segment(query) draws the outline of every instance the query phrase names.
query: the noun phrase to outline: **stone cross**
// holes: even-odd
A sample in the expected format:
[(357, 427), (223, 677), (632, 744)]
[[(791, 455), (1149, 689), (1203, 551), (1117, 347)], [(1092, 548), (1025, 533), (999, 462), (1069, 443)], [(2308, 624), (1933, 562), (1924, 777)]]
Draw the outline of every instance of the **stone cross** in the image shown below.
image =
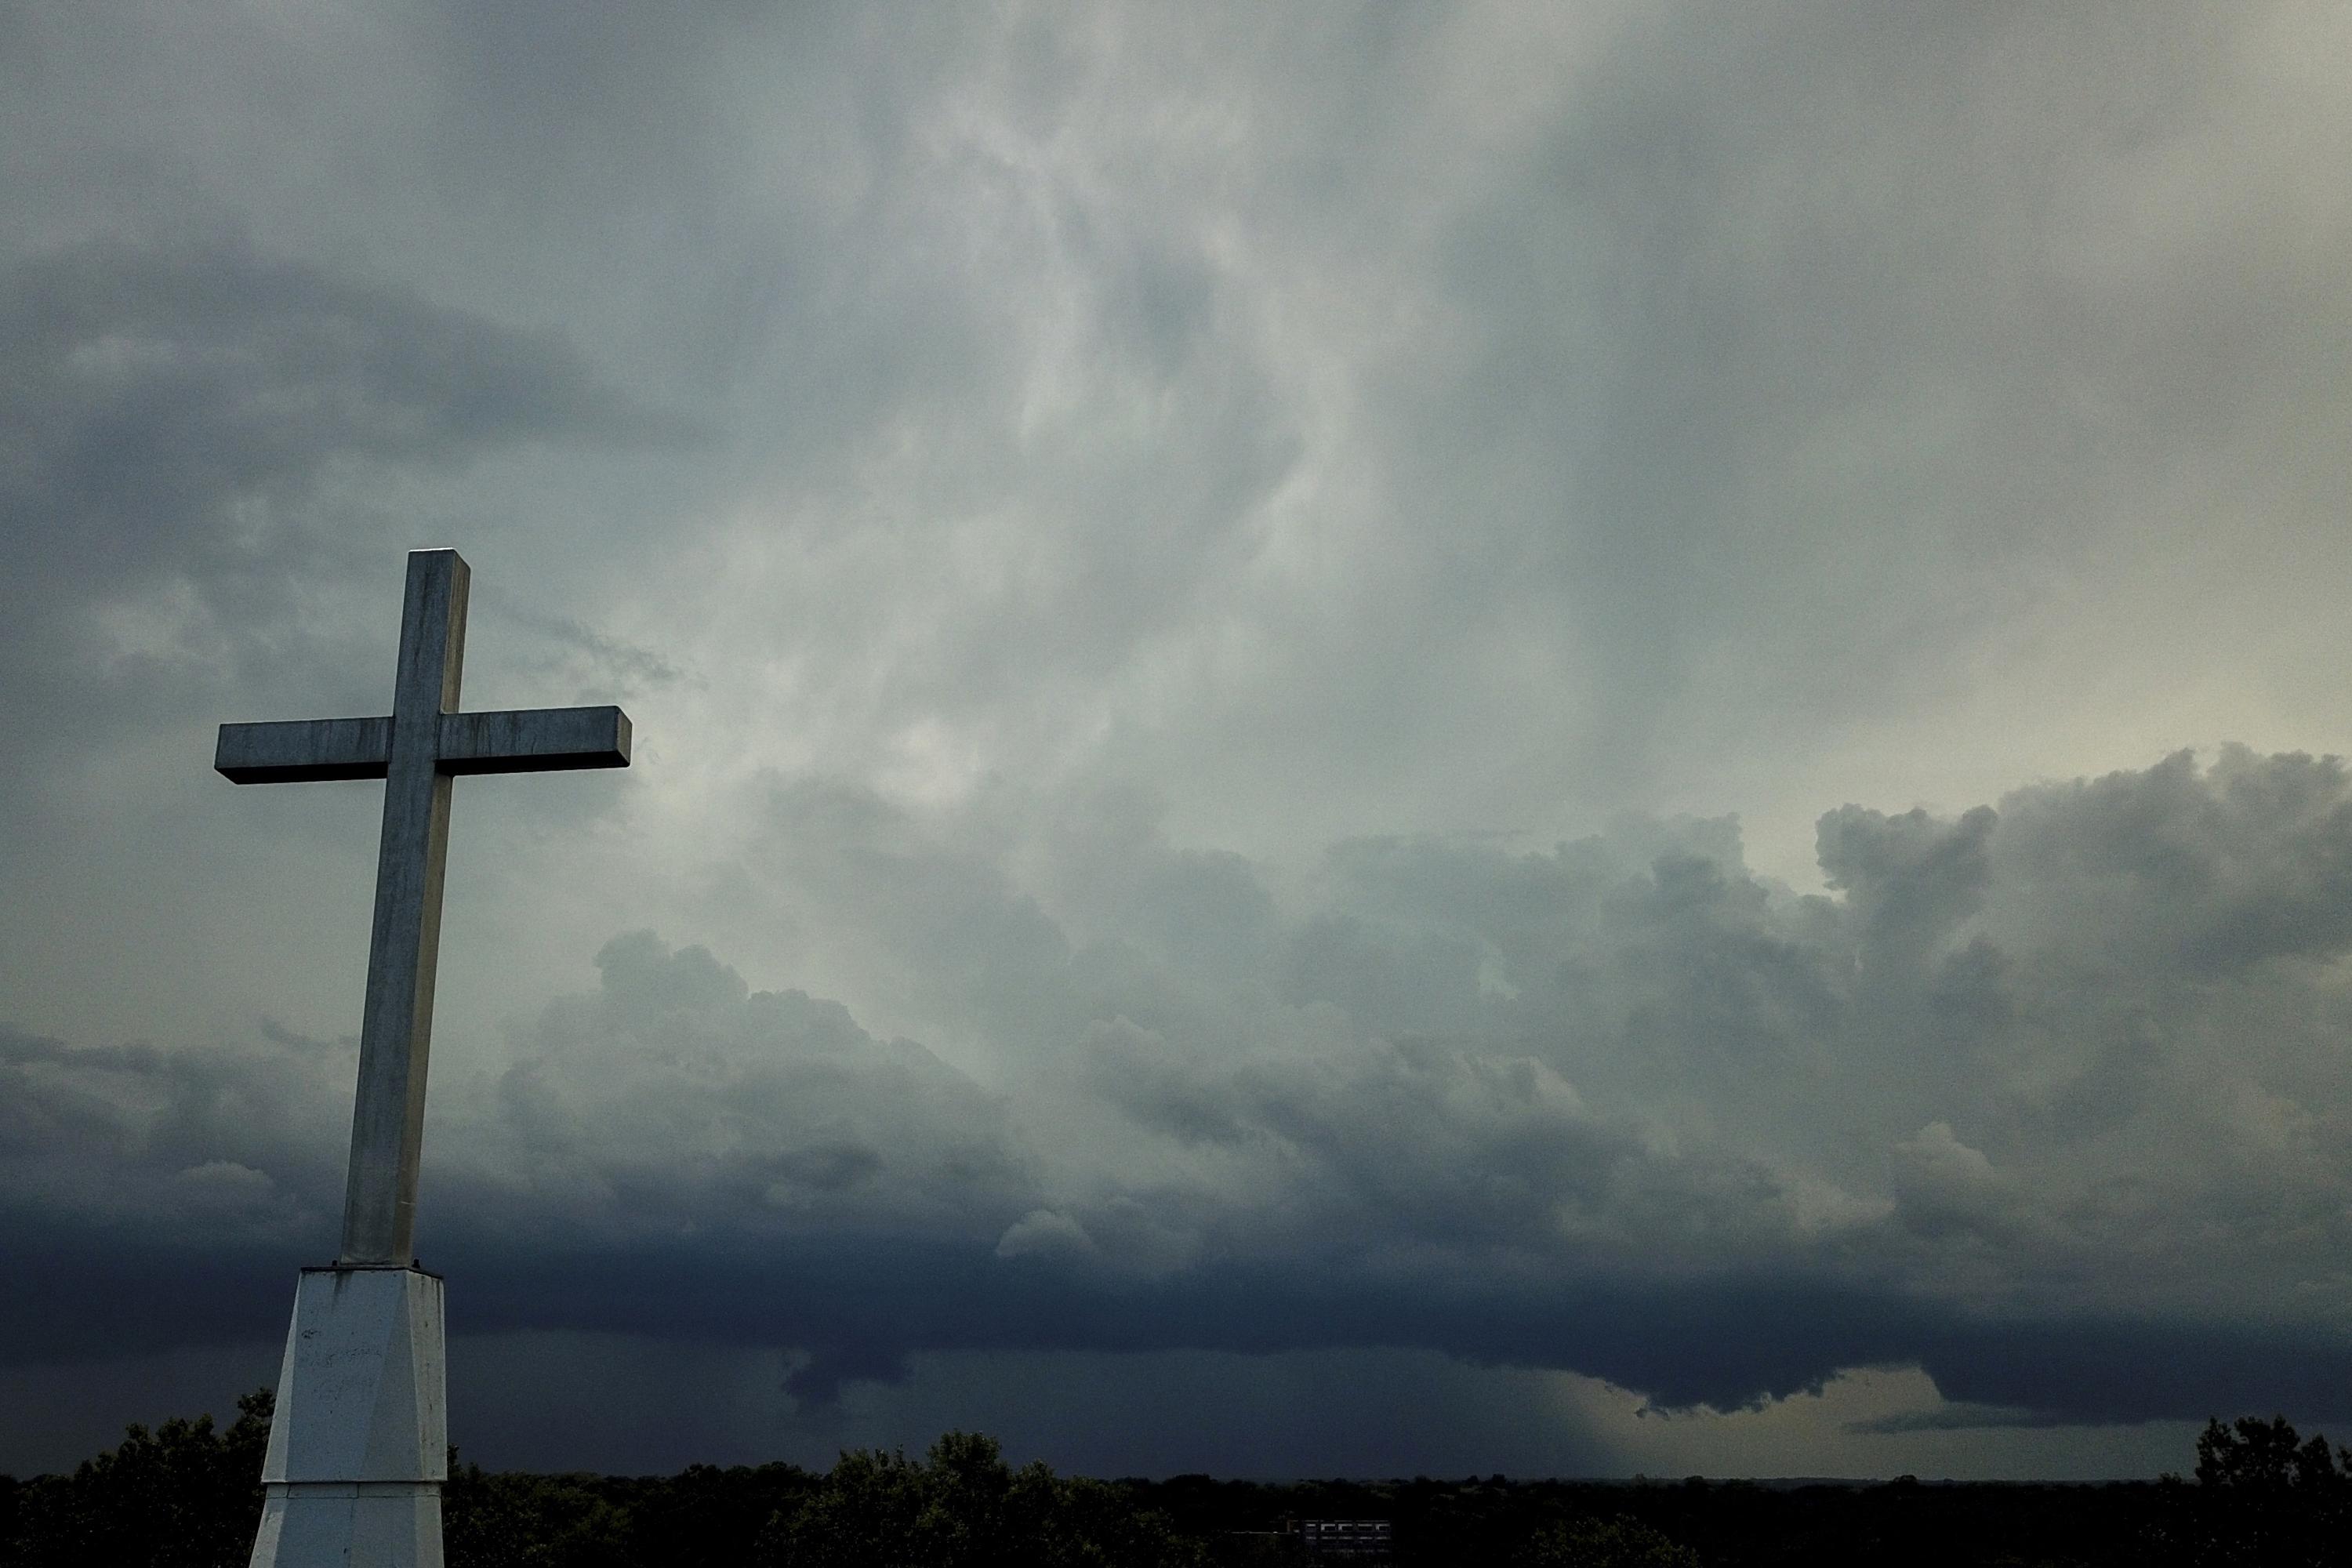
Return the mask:
[(393, 711), (388, 717), (228, 724), (220, 729), (215, 768), (236, 784), (383, 778), (383, 813), (339, 1265), (410, 1265), (452, 784), (457, 774), (627, 766), (631, 736), (630, 721), (617, 707), (458, 712), (469, 569), (454, 549), (409, 553)]

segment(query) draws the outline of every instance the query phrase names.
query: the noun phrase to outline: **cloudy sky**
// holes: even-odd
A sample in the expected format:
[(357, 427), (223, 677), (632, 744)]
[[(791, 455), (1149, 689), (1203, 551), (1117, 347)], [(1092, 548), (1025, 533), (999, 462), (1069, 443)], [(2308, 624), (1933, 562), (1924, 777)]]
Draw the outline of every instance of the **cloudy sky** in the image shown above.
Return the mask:
[(623, 703), (638, 737), (629, 772), (467, 780), (457, 789), (418, 1248), (448, 1279), (455, 1440), (489, 1465), (646, 1470), (991, 1430), (1016, 1454), (1091, 1472), (2119, 1475), (2186, 1468), (2204, 1417), (2276, 1410), (2352, 1439), (2352, 798), (2346, 495), (2352, 490), (2352, 13), (2336, 4), (1840, 3), (956, 7), (32, 0), (0, 22), (0, 1471), (69, 1464), (134, 1420), (210, 1407), (273, 1375), (296, 1267), (333, 1253), (381, 791), (367, 784), (235, 788), (209, 771), (216, 723), (385, 711), (406, 550), (455, 544), (474, 565), (469, 704)]

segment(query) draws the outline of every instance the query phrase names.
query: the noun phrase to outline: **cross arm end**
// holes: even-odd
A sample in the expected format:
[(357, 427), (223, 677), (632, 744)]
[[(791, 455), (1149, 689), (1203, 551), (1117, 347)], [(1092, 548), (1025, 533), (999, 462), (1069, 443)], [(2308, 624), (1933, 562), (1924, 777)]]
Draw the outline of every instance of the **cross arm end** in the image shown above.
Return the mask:
[(382, 717), (229, 724), (219, 726), (215, 770), (236, 784), (381, 779), (386, 776), (391, 738), (391, 719)]
[(441, 716), (437, 765), (443, 773), (459, 775), (482, 773), (626, 767), (630, 761), (632, 729), (628, 717), (616, 706), (564, 709), (455, 713)]

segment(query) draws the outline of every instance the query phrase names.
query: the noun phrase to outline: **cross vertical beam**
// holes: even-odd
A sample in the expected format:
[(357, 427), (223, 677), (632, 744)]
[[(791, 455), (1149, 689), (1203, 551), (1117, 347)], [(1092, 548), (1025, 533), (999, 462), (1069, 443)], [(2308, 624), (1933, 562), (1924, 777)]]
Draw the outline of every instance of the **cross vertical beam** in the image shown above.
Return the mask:
[(625, 767), (629, 761), (631, 725), (618, 707), (458, 712), (470, 572), (455, 550), (425, 550), (409, 554), (393, 707), (390, 716), (222, 725), (214, 766), (236, 784), (383, 779), (383, 813), (339, 1267), (408, 1266), (411, 1258), (453, 779), (461, 774)]
[(339, 1263), (405, 1265), (411, 1260), (453, 777), (438, 766), (441, 717), (458, 706), (470, 572), (455, 550), (413, 552), (408, 562), (384, 786), (383, 822)]

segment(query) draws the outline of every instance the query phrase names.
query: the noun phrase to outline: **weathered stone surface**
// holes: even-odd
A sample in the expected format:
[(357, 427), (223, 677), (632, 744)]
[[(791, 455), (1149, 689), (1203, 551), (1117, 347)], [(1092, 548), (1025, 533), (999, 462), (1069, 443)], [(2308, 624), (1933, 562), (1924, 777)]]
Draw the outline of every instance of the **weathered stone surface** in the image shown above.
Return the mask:
[(253, 1568), (308, 1568), (313, 1564), (376, 1568), (435, 1568), (441, 1563), (440, 1489), (446, 1477), (446, 1360), (442, 1280), (415, 1268), (336, 1267), (302, 1270), (278, 1385), (278, 1408), (264, 1464), (265, 1510), (250, 1563)]
[(321, 1483), (291, 1489), (269, 1488), (249, 1568), (444, 1568), (439, 1488)]

